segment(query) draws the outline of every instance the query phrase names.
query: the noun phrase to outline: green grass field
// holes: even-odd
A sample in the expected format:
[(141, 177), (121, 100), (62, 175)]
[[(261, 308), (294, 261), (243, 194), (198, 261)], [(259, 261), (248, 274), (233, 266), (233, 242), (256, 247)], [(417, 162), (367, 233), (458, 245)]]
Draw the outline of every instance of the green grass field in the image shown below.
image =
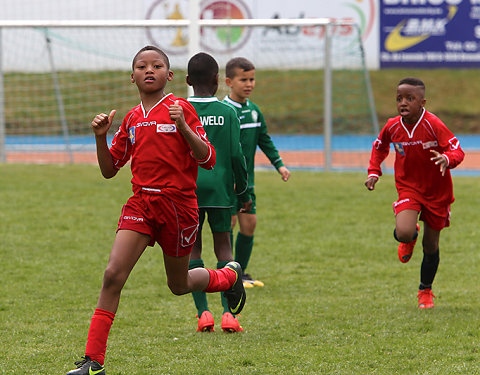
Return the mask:
[[(173, 296), (167, 288), (159, 245), (146, 251), (133, 272), (123, 292), (119, 310), (110, 335), (106, 366), (109, 375), (219, 374), (479, 374), (480, 345), (478, 323), (480, 256), (477, 250), (478, 238), (479, 177), (454, 177), (454, 186), (457, 200), (453, 206), (452, 227), (443, 231), (441, 238), (441, 262), (434, 288), (436, 307), (429, 311), (420, 311), (415, 304), (422, 250), (418, 246), (409, 264), (400, 264), (392, 234), (394, 222), (391, 205), (396, 196), (392, 176), (385, 176), (372, 193), (363, 186), (365, 175), (360, 173), (332, 173), (294, 172), (289, 183), (283, 183), (275, 172), (257, 172), (258, 224), (250, 272), (265, 282), (265, 287), (248, 290), (247, 304), (240, 320), (246, 331), (242, 334), (224, 334), (219, 328), (212, 334), (196, 334), (195, 310), (191, 296)], [(0, 331), (0, 374), (64, 374), (83, 353), (87, 333), (122, 205), (130, 194), (130, 173), (123, 169), (114, 180), (103, 180), (96, 166), (64, 166), (0, 165)], [(204, 253), (207, 265), (214, 265), (210, 237), (206, 232)], [(210, 295), (210, 306), (219, 324), (221, 310), (218, 295)]]

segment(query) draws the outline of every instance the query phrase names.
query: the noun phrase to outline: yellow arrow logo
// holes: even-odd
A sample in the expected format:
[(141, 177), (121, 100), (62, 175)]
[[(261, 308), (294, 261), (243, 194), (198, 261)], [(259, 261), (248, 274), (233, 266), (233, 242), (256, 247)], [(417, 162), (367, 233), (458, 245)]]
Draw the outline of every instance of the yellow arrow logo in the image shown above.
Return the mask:
[[(430, 37), (432, 35), (426, 34), (415, 36), (405, 36), (401, 35), (401, 31), (406, 24), (407, 20), (402, 20), (392, 31), (387, 37), (385, 41), (385, 49), (390, 52), (395, 52), (407, 49), (411, 47), (420, 43)], [(449, 20), (453, 19), (458, 9), (456, 6), (450, 6), (447, 18)]]

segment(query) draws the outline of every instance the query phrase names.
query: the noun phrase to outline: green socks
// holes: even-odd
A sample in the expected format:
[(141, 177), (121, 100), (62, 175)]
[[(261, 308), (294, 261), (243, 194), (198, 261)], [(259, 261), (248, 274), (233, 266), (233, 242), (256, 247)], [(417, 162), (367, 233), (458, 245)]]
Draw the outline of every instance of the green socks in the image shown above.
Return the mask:
[(248, 236), (241, 234), (243, 233), (238, 232), (235, 247), (235, 259), (241, 266), (244, 272), (247, 267), (253, 248), (254, 240), (254, 236)]
[[(196, 308), (197, 308), (198, 316), (199, 318), (203, 312), (208, 310), (208, 305), (206, 293), (197, 291), (198, 292), (192, 292), (192, 294)], [(200, 268), (204, 268), (204, 263), (202, 259), (191, 259), (189, 263), (189, 269)]]

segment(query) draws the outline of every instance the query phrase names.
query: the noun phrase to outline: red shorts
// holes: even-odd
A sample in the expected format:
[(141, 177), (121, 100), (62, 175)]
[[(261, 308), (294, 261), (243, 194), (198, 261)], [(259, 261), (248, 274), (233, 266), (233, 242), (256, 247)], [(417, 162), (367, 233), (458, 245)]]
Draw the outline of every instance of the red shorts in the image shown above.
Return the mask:
[(147, 194), (142, 192), (138, 192), (131, 196), (123, 207), (121, 215), (119, 219), (117, 230), (130, 230), (149, 235), (151, 239), (149, 246), (154, 246), (155, 242), (158, 242), (164, 253), (170, 256), (181, 257), (190, 254), (198, 231), (198, 210), (195, 208), (186, 207), (175, 202), (161, 194)]
[(450, 205), (442, 206), (432, 206), (421, 203), (413, 198), (402, 198), (393, 203), (393, 208), (395, 215), (404, 210), (409, 209), (414, 210), (420, 213), (420, 220), (425, 222), (433, 229), (439, 231), (444, 228), (450, 226)]

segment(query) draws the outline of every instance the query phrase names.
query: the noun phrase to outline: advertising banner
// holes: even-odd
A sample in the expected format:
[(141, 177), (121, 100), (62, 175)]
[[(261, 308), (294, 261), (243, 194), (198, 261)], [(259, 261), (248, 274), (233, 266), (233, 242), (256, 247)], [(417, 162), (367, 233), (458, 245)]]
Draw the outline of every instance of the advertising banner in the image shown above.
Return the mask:
[(380, 0), (380, 68), (395, 67), (480, 67), (480, 0)]

